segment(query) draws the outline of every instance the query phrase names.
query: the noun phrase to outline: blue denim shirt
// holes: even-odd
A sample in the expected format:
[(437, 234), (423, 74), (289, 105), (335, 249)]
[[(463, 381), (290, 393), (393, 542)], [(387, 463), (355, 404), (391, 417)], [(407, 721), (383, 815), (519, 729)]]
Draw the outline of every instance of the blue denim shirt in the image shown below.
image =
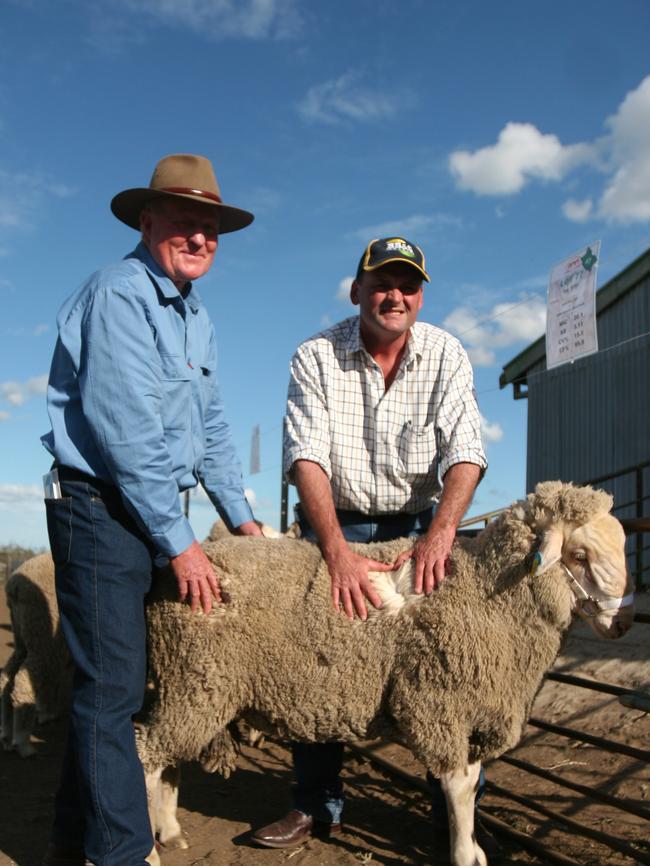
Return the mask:
[(97, 271), (63, 305), (57, 317), (59, 334), (50, 371), (47, 399), (52, 430), (41, 440), (58, 462), (118, 486), (125, 503), (159, 551), (167, 556), (177, 555), (191, 544), (195, 536), (182, 511), (179, 492), (201, 483), (224, 521), (233, 528), (254, 518), (243, 491), (240, 466), (225, 417), (216, 377), (216, 344), (213, 326), (194, 287), (183, 297), (142, 242), (126, 259)]

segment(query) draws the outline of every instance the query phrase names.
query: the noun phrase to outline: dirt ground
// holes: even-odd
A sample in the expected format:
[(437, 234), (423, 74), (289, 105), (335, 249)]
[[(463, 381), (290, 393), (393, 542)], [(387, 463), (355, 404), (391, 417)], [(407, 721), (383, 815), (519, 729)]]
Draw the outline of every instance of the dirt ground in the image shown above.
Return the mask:
[[(334, 841), (313, 840), (293, 849), (275, 850), (254, 848), (248, 840), (249, 831), (281, 816), (289, 806), (290, 762), (286, 748), (267, 741), (262, 748), (243, 747), (237, 772), (228, 780), (206, 774), (195, 764), (183, 768), (179, 814), (189, 848), (163, 852), (163, 866), (274, 866), (291, 862), (291, 866), (367, 866), (400, 864), (440, 866), (447, 861), (431, 844), (425, 795), (376, 770), (366, 759), (348, 757), (345, 774), (347, 797), (345, 834)], [(0, 866), (37, 866), (47, 843), (63, 740), (64, 722), (39, 728), (36, 739), (37, 755), (23, 760), (13, 752), (0, 752)], [(637, 808), (650, 811), (650, 771), (648, 764), (530, 728), (521, 744), (512, 754), (583, 786), (620, 797)], [(616, 697), (547, 681), (538, 697), (533, 715), (550, 722), (601, 735), (646, 750), (650, 747), (650, 714), (622, 706)], [(575, 626), (555, 670), (650, 692), (650, 625), (637, 624), (623, 640), (608, 642), (597, 639), (582, 625)], [(650, 863), (650, 822), (589, 800), (499, 761), (487, 768), (489, 781), (532, 798), (536, 802), (567, 815), (582, 826), (593, 827), (625, 840)], [(558, 823), (489, 791), (482, 804), (485, 812), (586, 866), (628, 866), (636, 861), (572, 831), (562, 832)], [(505, 851), (502, 864), (545, 864), (551, 861), (529, 854), (515, 839), (500, 835)], [(423, 777), (423, 769), (398, 745), (383, 744), (381, 754), (399, 762), (411, 774)], [(11, 634), (4, 596), (0, 591), (0, 665), (5, 662), (11, 650)], [(650, 596), (641, 597), (640, 609), (650, 612)]]

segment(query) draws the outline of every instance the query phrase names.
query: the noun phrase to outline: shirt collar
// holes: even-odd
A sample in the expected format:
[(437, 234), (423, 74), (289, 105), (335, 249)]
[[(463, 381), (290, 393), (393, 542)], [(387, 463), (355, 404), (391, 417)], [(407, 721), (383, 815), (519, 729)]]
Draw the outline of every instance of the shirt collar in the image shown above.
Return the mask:
[(423, 354), (423, 337), (417, 321), (415, 322), (411, 328), (409, 334), (405, 356), (405, 363), (409, 363), (414, 360), (421, 361)]
[(133, 251), (125, 258), (136, 258), (140, 260), (153, 278), (156, 285), (161, 294), (167, 299), (172, 300), (182, 298), (194, 313), (198, 312), (202, 302), (200, 295), (191, 282), (187, 283), (188, 289), (184, 295), (179, 292), (176, 286), (153, 257), (142, 240)]
[[(408, 364), (415, 360), (421, 360), (423, 352), (422, 343), (422, 336), (417, 325), (416, 321), (410, 330), (407, 342), (405, 354), (403, 360), (404, 365)], [(360, 315), (349, 320), (351, 325), (344, 340), (344, 347), (347, 353), (351, 354), (362, 351), (367, 354), (367, 350), (362, 340), (360, 333)]]
[(345, 351), (349, 354), (351, 354), (362, 351), (365, 352), (367, 351), (361, 339), (360, 330), (360, 317), (356, 316), (349, 319), (348, 321), (350, 325), (343, 341)]

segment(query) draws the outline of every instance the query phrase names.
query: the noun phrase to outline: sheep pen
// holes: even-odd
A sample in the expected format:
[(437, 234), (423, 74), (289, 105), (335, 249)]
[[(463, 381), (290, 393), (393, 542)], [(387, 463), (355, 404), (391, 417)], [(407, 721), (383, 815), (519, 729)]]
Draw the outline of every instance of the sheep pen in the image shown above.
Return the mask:
[[(236, 752), (230, 726), (239, 718), (294, 740), (358, 740), (382, 735), (399, 736), (428, 769), (442, 778), (450, 809), (454, 866), (484, 866), (485, 857), (472, 838), (473, 788), (480, 763), (517, 744), (544, 673), (554, 661), (575, 609), (581, 609), (601, 636), (621, 637), (633, 620), (621, 525), (608, 514), (612, 498), (601, 492), (550, 482), (502, 514), (475, 539), (460, 539), (453, 551), (451, 573), (440, 590), (428, 599), (411, 594), (408, 570), (382, 588), (387, 604), (366, 623), (348, 621), (330, 608), (329, 577), (316, 547), (306, 542), (229, 540), (205, 547), (221, 578), (227, 604), (205, 618), (174, 602), (173, 586), (163, 586), (149, 608), (150, 660), (158, 697), (145, 725), (139, 729), (139, 748), (148, 778), (154, 826), (163, 844), (179, 840), (180, 829), (176, 820), (174, 775), (166, 769), (196, 758), (227, 774), (233, 766)], [(413, 542), (402, 541), (356, 548), (389, 563)]]

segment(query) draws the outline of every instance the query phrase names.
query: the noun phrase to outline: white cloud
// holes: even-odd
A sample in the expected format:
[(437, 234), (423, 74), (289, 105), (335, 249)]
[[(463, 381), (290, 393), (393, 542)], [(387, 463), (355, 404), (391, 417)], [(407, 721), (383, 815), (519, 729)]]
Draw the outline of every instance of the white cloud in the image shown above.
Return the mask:
[(494, 305), (491, 310), (482, 316), (477, 313), (476, 309), (462, 306), (455, 309), (445, 318), (443, 326), (458, 337), (466, 348), (474, 366), (493, 366), (497, 360), (495, 350), (512, 346), (520, 342), (530, 342), (543, 334), (546, 326), (546, 305), (544, 300), (538, 296), (521, 295), (518, 302), (505, 302)]
[(90, 13), (87, 33), (84, 41), (95, 51), (109, 57), (113, 57), (128, 52), (136, 52), (146, 41), (144, 28), (134, 28), (128, 16), (118, 17), (119, 9), (117, 1), (115, 5), (107, 11), (98, 4), (88, 9)]
[(489, 422), (481, 413), (480, 415), (481, 434), (484, 442), (489, 443), (500, 441), (503, 436), (503, 428), (496, 422)]
[(519, 192), (529, 180), (533, 178), (550, 181), (558, 181), (579, 164), (592, 160), (594, 156), (593, 148), (585, 144), (563, 145), (555, 135), (542, 133), (533, 124), (509, 122), (500, 133), (496, 144), (481, 148), (473, 152), (460, 150), (452, 153), (449, 158), (449, 167), (459, 187), (483, 195), (509, 195)]
[(30, 397), (44, 395), (47, 389), (48, 375), (44, 374), (40, 376), (31, 378), (25, 382), (9, 381), (0, 384), (0, 397), (13, 406), (19, 406), (26, 402)]
[(270, 213), (278, 208), (282, 202), (282, 198), (279, 192), (269, 187), (262, 186), (258, 186), (238, 196), (238, 202), (240, 199), (246, 209), (254, 213), (256, 216)]
[(399, 236), (411, 239), (445, 227), (462, 228), (462, 220), (455, 216), (443, 213), (428, 214), (416, 214), (403, 218), (363, 227), (348, 233), (346, 237), (350, 239), (358, 239), (366, 243), (373, 238), (382, 237)]
[(533, 179), (559, 183), (580, 165), (590, 165), (606, 177), (601, 195), (566, 200), (561, 208), (566, 219), (580, 223), (595, 218), (621, 224), (650, 221), (650, 76), (646, 76), (638, 87), (627, 94), (614, 114), (606, 119), (607, 134), (589, 143), (563, 145), (557, 135), (541, 133), (533, 124), (509, 122), (500, 133), (496, 143), (473, 151), (461, 150), (451, 152), (447, 164), (459, 188), (481, 195), (511, 195), (519, 192)]
[(494, 365), (498, 362), (494, 351), (480, 346), (472, 346), (468, 344), (465, 344), (468, 356), (471, 363), (474, 368), (479, 367), (489, 367)]
[(0, 411), (0, 422), (7, 421), (11, 416), (9, 412), (5, 411)]
[(637, 89), (628, 93), (614, 116), (606, 120), (611, 132), (610, 142), (614, 174), (606, 186), (599, 204), (599, 214), (608, 221), (624, 223), (645, 221), (650, 220), (650, 75), (641, 82)]
[(43, 489), (38, 485), (32, 485), (10, 484), (0, 484), (0, 508), (29, 507), (43, 507)]
[(75, 194), (75, 190), (71, 187), (53, 181), (37, 172), (17, 172), (0, 169), (0, 226), (7, 228), (22, 229), (29, 228), (35, 223), (44, 207), (46, 199), (52, 196), (58, 198), (69, 197)]
[(240, 38), (258, 40), (270, 38), (282, 39), (296, 37), (301, 29), (301, 19), (295, 0), (119, 0), (122, 6), (140, 16), (146, 14), (167, 25), (189, 29), (205, 37), (219, 41), (228, 38)]
[(402, 110), (412, 108), (415, 104), (415, 99), (412, 93), (405, 91), (390, 91), (375, 87), (364, 86), (361, 82), (362, 74), (356, 71), (349, 71), (339, 77), (311, 87), (298, 105), (298, 111), (305, 119), (330, 124), (335, 124), (343, 121), (366, 122), (379, 120), (393, 116)]
[(339, 284), (336, 297), (339, 302), (350, 302), (350, 291), (353, 280), (354, 282), (354, 277), (348, 276), (342, 279)]
[(13, 337), (39, 337), (50, 330), (50, 325), (45, 323), (40, 323), (29, 328), (22, 328), (10, 329), (6, 332)]
[(593, 213), (593, 202), (590, 197), (581, 201), (570, 199), (565, 202), (562, 206), (562, 212), (566, 218), (574, 222), (583, 223), (590, 219)]

